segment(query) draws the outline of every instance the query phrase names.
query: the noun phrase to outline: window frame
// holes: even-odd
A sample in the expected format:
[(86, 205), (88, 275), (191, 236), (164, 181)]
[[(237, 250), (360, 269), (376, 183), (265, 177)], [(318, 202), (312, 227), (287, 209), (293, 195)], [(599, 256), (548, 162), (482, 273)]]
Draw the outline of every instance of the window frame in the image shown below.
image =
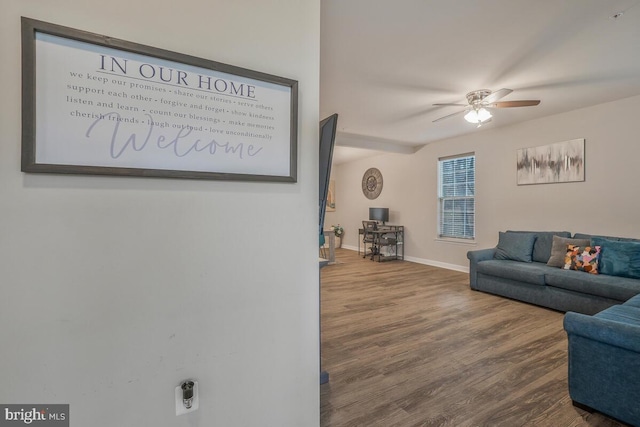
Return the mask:
[[(476, 154), (473, 152), (438, 158), (437, 186), (437, 195), (438, 199), (437, 206), (437, 238), (443, 240), (449, 240), (463, 242), (474, 242), (476, 234), (476, 193), (475, 189), (476, 171)], [(463, 160), (468, 163), (468, 158), (472, 158), (472, 169), (467, 166), (461, 170), (456, 170), (453, 162)], [(452, 166), (451, 179), (450, 183), (445, 183), (445, 168), (448, 161)], [(452, 219), (449, 222), (450, 227), (445, 223), (446, 213), (445, 208), (447, 204), (454, 205), (448, 210)], [(464, 172), (464, 180), (456, 182), (456, 173)], [(445, 195), (445, 185), (449, 185), (451, 190), (449, 195)], [(464, 186), (464, 194), (457, 194), (460, 186)], [(468, 174), (471, 169), (473, 180), (469, 180)], [(457, 214), (462, 216), (461, 220), (453, 218)], [(447, 233), (444, 228), (451, 228)], [(471, 220), (469, 225), (469, 214)], [(456, 208), (460, 209), (457, 213)]]

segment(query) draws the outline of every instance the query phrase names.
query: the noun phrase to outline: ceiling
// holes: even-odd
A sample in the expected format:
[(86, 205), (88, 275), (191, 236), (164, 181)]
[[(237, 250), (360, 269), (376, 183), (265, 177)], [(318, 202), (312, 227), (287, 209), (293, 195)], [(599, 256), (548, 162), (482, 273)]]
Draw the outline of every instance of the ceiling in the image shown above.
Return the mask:
[[(336, 164), (384, 152), (411, 153), (423, 145), (442, 139), (504, 126), (640, 94), (640, 0), (321, 0), (320, 117), (339, 113), (334, 160)], [(459, 115), (434, 123), (435, 119), (464, 109), (460, 107), (434, 107), (434, 103), (466, 103), (465, 95), (473, 89), (514, 89), (500, 101), (538, 99), (542, 102), (536, 107), (493, 109), (494, 120), (478, 129)]]

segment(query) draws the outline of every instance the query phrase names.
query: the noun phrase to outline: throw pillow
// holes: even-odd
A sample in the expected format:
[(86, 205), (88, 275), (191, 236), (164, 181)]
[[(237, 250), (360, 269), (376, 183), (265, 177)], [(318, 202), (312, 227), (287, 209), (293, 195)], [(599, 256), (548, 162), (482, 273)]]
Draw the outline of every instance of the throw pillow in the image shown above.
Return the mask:
[(568, 269), (582, 271), (594, 274), (598, 274), (598, 264), (601, 247), (599, 246), (588, 246), (582, 247), (574, 245), (567, 245), (564, 269)]
[(598, 237), (591, 238), (594, 245), (601, 245), (600, 271), (602, 274), (640, 279), (640, 243), (628, 241), (614, 241)]
[(564, 267), (565, 263), (565, 258), (567, 251), (567, 245), (572, 245), (584, 247), (590, 245), (590, 239), (576, 239), (568, 238), (557, 236), (553, 236), (553, 240), (551, 250), (551, 254), (547, 263), (548, 266), (556, 267), (560, 268)]
[(536, 235), (532, 233), (527, 233), (499, 232), (499, 240), (494, 257), (495, 259), (506, 260), (512, 260), (526, 262), (532, 262), (532, 255), (534, 243), (535, 243)]
[[(571, 237), (571, 233), (567, 231), (517, 231), (507, 230), (507, 232), (524, 233), (528, 233), (535, 234), (536, 236), (532, 254), (532, 261), (536, 262), (547, 263), (551, 255), (553, 236), (556, 235), (562, 237), (569, 238)], [(563, 262), (564, 259), (564, 253), (566, 249), (565, 245), (561, 254)]]

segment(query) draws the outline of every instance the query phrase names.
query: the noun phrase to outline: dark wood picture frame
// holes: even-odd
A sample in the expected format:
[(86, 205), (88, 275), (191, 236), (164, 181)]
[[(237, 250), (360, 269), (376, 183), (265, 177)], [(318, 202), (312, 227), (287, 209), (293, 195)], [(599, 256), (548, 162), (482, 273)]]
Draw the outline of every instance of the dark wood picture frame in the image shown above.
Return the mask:
[[(149, 46), (23, 17), (22, 22), (22, 150), (21, 171), (32, 173), (46, 173), (108, 175), (219, 180), (289, 182), (297, 182), (298, 82), (294, 80)], [(230, 99), (244, 97), (242, 107), (237, 107), (237, 111), (244, 111), (247, 117), (259, 117), (247, 127), (245, 121), (233, 121), (229, 118), (230, 110), (219, 109), (215, 111), (226, 111), (226, 120), (216, 118), (220, 134), (232, 135), (225, 138), (244, 138), (232, 140), (234, 145), (227, 140), (226, 145), (204, 138), (188, 142), (193, 144), (190, 150), (184, 150), (190, 155), (201, 156), (197, 167), (176, 168), (169, 166), (153, 167), (154, 157), (145, 157), (143, 166), (131, 165), (93, 164), (89, 160), (74, 164), (73, 160), (77, 155), (73, 148), (66, 148), (67, 141), (77, 137), (81, 129), (77, 129), (66, 139), (70, 126), (59, 126), (61, 134), (54, 137), (50, 135), (38, 135), (39, 119), (49, 126), (60, 115), (57, 108), (51, 108), (51, 97), (40, 96), (47, 99), (38, 99), (39, 90), (37, 86), (38, 71), (36, 38), (38, 34), (45, 35), (40, 37), (56, 37), (69, 41), (70, 45), (76, 42), (92, 45), (97, 54), (116, 51), (135, 59), (147, 59), (164, 64), (168, 63), (182, 65), (199, 79), (200, 87), (181, 87), (182, 91), (170, 88), (171, 84), (156, 80), (148, 81), (147, 87), (156, 86), (166, 92), (183, 93), (192, 90), (192, 95), (204, 98), (208, 92), (210, 100), (200, 100), (200, 106), (217, 105), (214, 100)], [(124, 146), (134, 147), (130, 151), (132, 156), (142, 157), (147, 152), (160, 153), (152, 155), (159, 156), (169, 152), (168, 136), (156, 136), (155, 144), (140, 144), (137, 148), (135, 141), (130, 145), (131, 136)], [(64, 161), (47, 162), (38, 160), (39, 143), (44, 136), (52, 147), (43, 149), (58, 153), (68, 149), (70, 162)], [(92, 127), (99, 121), (121, 120), (119, 113), (95, 113), (95, 107), (93, 112), (83, 113), (86, 116), (98, 117)], [(265, 115), (253, 114), (257, 107), (270, 109), (269, 118), (274, 121), (273, 134), (269, 134), (268, 125), (259, 123), (265, 123)], [(183, 136), (175, 136), (171, 162), (180, 162), (189, 166), (185, 156), (178, 155), (178, 140)], [(235, 164), (209, 167), (210, 159), (217, 155), (215, 164), (221, 164), (235, 154), (234, 162), (244, 162), (237, 167), (240, 172), (231, 169), (236, 168)], [(197, 120), (201, 116), (195, 115), (194, 126), (175, 123), (171, 124), (174, 128), (185, 127), (190, 128), (181, 133), (187, 134), (196, 128), (195, 124), (202, 124)], [(74, 95), (60, 96), (57, 101), (60, 107), (68, 107), (67, 103), (74, 102)], [(219, 92), (217, 83), (225, 81), (229, 82), (232, 93)], [(156, 119), (148, 114), (149, 129), (145, 143), (149, 141)], [(188, 85), (187, 72), (176, 68), (176, 75), (183, 78), (182, 85)], [(106, 96), (97, 102), (86, 100), (91, 98), (87, 95), (81, 101), (85, 103), (91, 102), (93, 106), (106, 104)], [(86, 128), (87, 119), (68, 118), (71, 114), (67, 113), (65, 119), (72, 123), (83, 123)], [(147, 108), (155, 103), (151, 95), (141, 106)], [(104, 161), (113, 162), (115, 132), (111, 141), (111, 158)], [(55, 81), (58, 91), (62, 93), (67, 83)], [(264, 92), (264, 101), (258, 106), (256, 94)], [(274, 139), (271, 146), (256, 138)], [(130, 78), (122, 68), (124, 75), (118, 76), (123, 82)], [(165, 112), (168, 116), (175, 110), (165, 105)], [(88, 138), (92, 129), (81, 128)], [(209, 87), (202, 87), (204, 78), (208, 78)], [(59, 140), (65, 147), (58, 148), (54, 145)], [(211, 78), (216, 79), (214, 89), (211, 89)], [(110, 78), (108, 73), (104, 73), (107, 83)], [(263, 171), (272, 167), (277, 172)], [(209, 117), (219, 117), (210, 112)], [(261, 148), (252, 145), (262, 143)], [(189, 108), (185, 100), (184, 109)], [(42, 69), (41, 74), (50, 72)], [(103, 63), (106, 55), (101, 55)], [(271, 99), (273, 107), (268, 106)], [(139, 72), (144, 69), (140, 65)], [(213, 156), (205, 159), (205, 155)], [(51, 118), (46, 116), (51, 112)], [(159, 132), (157, 125), (154, 129)], [(106, 141), (100, 140), (101, 145)]]

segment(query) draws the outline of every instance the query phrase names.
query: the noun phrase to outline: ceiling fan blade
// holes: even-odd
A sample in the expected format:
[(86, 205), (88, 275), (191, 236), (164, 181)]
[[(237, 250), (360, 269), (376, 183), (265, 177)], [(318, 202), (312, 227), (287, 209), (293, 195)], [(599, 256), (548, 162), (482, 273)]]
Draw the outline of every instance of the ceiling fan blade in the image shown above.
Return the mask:
[(487, 106), (490, 106), (488, 107), (501, 108), (524, 107), (531, 106), (536, 106), (540, 104), (540, 100), (517, 100), (515, 101), (507, 101), (497, 102)]
[(503, 88), (497, 91), (493, 92), (489, 95), (482, 99), (482, 103), (485, 104), (490, 104), (510, 94), (514, 90)]
[(433, 120), (434, 123), (451, 117), (467, 112), (468, 110), (465, 109), (445, 116), (439, 118), (435, 120)]
[(467, 104), (449, 103), (440, 103), (436, 104), (431, 104), (434, 106), (455, 106), (466, 107), (469, 105)]

